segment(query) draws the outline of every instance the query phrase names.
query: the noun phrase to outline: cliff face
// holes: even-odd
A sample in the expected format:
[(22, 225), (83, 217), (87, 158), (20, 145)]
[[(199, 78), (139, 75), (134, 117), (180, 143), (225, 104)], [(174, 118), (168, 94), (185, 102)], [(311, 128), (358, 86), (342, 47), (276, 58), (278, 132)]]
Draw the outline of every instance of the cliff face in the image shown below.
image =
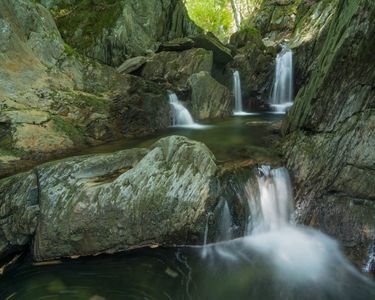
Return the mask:
[(358, 1), (341, 0), (325, 34), (320, 39), (321, 45), (308, 83), (298, 93), (294, 106), (285, 119), (283, 126), (285, 137), (284, 150), (289, 168), (293, 171), (297, 186), (298, 217), (301, 222), (318, 227), (339, 239), (345, 247), (349, 255), (358, 260), (359, 265), (366, 263), (367, 254), (375, 243), (375, 151), (375, 113), (375, 71), (373, 60), (375, 25), (373, 21), (375, 16), (375, 2), (366, 0)]
[(161, 42), (201, 32), (199, 28), (190, 20), (181, 0), (165, 0), (161, 1), (149, 0), (134, 0), (128, 1), (107, 0), (103, 1), (77, 0), (70, 1), (56, 0), (41, 0), (40, 2), (50, 9), (56, 21), (58, 27), (65, 41), (81, 53), (107, 64), (118, 66), (125, 60), (130, 57), (142, 55), (155, 51)]
[(25, 167), (30, 160), (69, 151), (75, 148), (111, 140), (122, 136), (136, 134), (141, 135), (169, 126), (169, 108), (166, 91), (158, 85), (130, 75), (121, 75), (114, 69), (82, 56), (64, 42), (52, 17), (45, 7), (27, 0), (14, 1), (8, 0), (0, 0), (0, 7), (0, 127), (0, 177), (16, 171), (19, 166)]

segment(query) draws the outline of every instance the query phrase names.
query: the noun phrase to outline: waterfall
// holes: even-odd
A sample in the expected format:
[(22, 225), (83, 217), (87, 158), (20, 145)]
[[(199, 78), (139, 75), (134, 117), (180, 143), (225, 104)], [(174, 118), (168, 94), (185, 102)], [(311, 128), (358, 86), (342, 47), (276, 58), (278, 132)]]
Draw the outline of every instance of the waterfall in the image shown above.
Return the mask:
[(190, 113), (179, 100), (176, 94), (172, 92), (169, 92), (169, 102), (171, 106), (172, 110), (172, 126), (177, 127), (181, 127), (197, 129), (205, 128), (206, 126), (195, 123)]
[(288, 172), (285, 168), (273, 169), (273, 170), (268, 166), (263, 166), (259, 168), (258, 184), (259, 186), (261, 211), (263, 216), (263, 222), (261, 225), (264, 230), (270, 230), (279, 229), (288, 224), (290, 215), (292, 212), (292, 191), (291, 184)]
[(233, 223), (231, 213), (229, 207), (228, 202), (224, 200), (223, 202), (221, 215), (219, 223), (219, 236), (218, 241), (224, 241), (231, 240), (232, 238), (232, 227)]
[(282, 45), (282, 50), (277, 56), (276, 61), (276, 65), (274, 81), (273, 90), (272, 88), (271, 106), (276, 113), (285, 113), (288, 108), (293, 105), (293, 77), (294, 79), (293, 70), (293, 54), (292, 50), (285, 45)]
[(241, 88), (241, 84), (240, 75), (238, 71), (237, 70), (233, 72), (234, 89), (235, 103), (235, 108), (234, 112), (235, 114), (239, 114), (243, 113), (242, 94)]
[(243, 111), (243, 103), (241, 86), (241, 82), (240, 75), (239, 71), (235, 70), (233, 73), (233, 91), (235, 98), (235, 103), (234, 116), (239, 116), (258, 115), (258, 113), (254, 113), (248, 112)]
[[(293, 211), (293, 200), (291, 180), (286, 168), (273, 169), (268, 166), (262, 166), (257, 169), (257, 175), (249, 178), (243, 189), (249, 208), (249, 215), (247, 227), (244, 237), (203, 246), (204, 257), (208, 264), (215, 265), (224, 261), (227, 265), (235, 268), (246, 266), (250, 267), (259, 259), (272, 269), (272, 274), (288, 286), (293, 287), (310, 286), (319, 288), (319, 293), (323, 295), (341, 295), (336, 299), (347, 299), (345, 290), (338, 292), (337, 284), (348, 285), (355, 281), (365, 285), (371, 286), (371, 282), (357, 271), (343, 255), (337, 242), (317, 230), (291, 224), (290, 217)], [(226, 200), (220, 207), (222, 212), (219, 218), (217, 230), (221, 233), (226, 231), (221, 227), (227, 226), (228, 233), (233, 224), (233, 218), (230, 214), (228, 203)], [(373, 251), (370, 251), (370, 258), (365, 270), (371, 269), (373, 265)], [(328, 297), (318, 299), (335, 299)]]

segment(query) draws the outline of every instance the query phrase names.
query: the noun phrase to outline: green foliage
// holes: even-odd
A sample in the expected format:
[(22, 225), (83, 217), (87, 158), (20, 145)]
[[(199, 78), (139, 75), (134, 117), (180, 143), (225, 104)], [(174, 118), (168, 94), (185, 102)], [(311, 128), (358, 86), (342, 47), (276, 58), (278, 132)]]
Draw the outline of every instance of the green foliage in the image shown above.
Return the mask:
[(234, 19), (231, 7), (229, 0), (186, 0), (185, 4), (192, 20), (206, 31), (213, 32), (220, 40), (224, 41), (228, 40), (230, 34), (234, 32)]

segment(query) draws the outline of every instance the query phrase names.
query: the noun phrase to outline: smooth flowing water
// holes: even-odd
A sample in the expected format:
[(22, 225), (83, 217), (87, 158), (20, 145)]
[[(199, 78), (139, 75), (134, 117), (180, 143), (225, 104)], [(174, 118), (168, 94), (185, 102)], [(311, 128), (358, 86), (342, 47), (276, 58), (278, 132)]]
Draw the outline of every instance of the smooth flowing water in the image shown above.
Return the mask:
[(249, 157), (262, 159), (273, 158), (277, 155), (272, 149), (269, 149), (270, 143), (271, 127), (272, 123), (281, 120), (281, 116), (270, 114), (262, 114), (264, 115), (234, 117), (223, 120), (212, 121), (209, 123), (201, 123), (205, 127), (200, 129), (185, 127), (171, 127), (155, 134), (143, 137), (130, 139), (125, 139), (93, 148), (86, 149), (79, 154), (94, 154), (111, 152), (130, 148), (141, 147), (149, 147), (160, 138), (172, 135), (181, 135), (205, 143), (215, 155), (219, 161), (224, 161), (249, 158)]
[(293, 106), (294, 89), (293, 58), (293, 54), (292, 50), (285, 45), (282, 46), (282, 51), (277, 55), (274, 82), (271, 99), (270, 103), (273, 110), (277, 113), (285, 113), (289, 107)]
[(171, 92), (169, 94), (169, 102), (171, 106), (172, 110), (171, 109), (172, 115), (172, 123), (171, 125), (175, 127), (197, 128), (202, 128), (203, 126), (194, 122), (193, 118), (188, 110), (179, 100), (176, 94)]
[(243, 102), (241, 84), (240, 73), (236, 69), (233, 73), (233, 91), (235, 98), (235, 102), (234, 115), (236, 116), (240, 116), (257, 115), (257, 113), (244, 112), (243, 107)]

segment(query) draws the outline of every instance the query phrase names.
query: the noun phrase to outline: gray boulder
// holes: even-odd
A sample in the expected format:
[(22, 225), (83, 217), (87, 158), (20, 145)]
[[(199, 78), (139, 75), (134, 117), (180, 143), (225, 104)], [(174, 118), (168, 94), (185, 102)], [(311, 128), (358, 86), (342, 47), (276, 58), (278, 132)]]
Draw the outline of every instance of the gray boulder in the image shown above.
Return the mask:
[(230, 91), (218, 82), (207, 72), (202, 71), (189, 77), (188, 84), (191, 90), (191, 111), (195, 119), (202, 120), (207, 119), (222, 118), (232, 114), (234, 104), (234, 100)]
[(214, 177), (217, 170), (214, 156), (205, 145), (183, 137), (173, 136), (158, 141), (150, 151), (143, 149), (127, 150), (112, 154), (73, 158), (47, 164), (37, 168), (40, 185), (40, 216), (38, 228), (36, 232), (33, 253), (35, 260), (42, 260), (65, 256), (109, 253), (152, 244), (161, 244), (188, 243), (193, 236), (202, 232), (207, 207), (215, 200)]

